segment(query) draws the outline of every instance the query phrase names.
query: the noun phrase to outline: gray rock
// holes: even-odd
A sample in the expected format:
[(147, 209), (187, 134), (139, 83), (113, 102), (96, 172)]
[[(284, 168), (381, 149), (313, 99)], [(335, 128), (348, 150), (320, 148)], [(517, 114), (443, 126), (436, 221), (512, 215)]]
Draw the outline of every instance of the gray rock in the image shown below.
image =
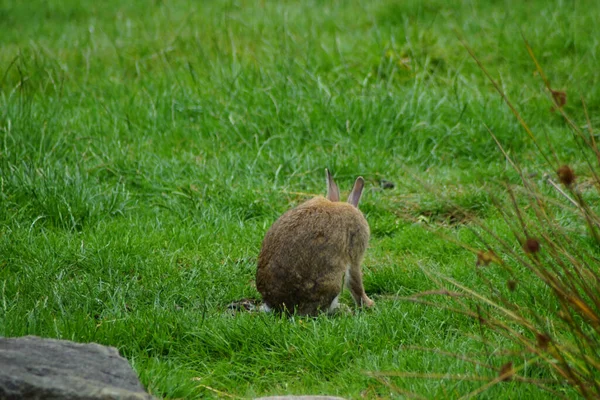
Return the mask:
[(301, 396), (278, 396), (264, 397), (253, 399), (256, 400), (346, 400), (344, 399), (339, 397), (325, 396), (316, 396), (305, 395)]
[(17, 338), (0, 338), (0, 399), (47, 399), (88, 400), (104, 399), (147, 400), (154, 398), (147, 394), (126, 359), (121, 357), (116, 348), (99, 345), (94, 343), (82, 344), (69, 341), (41, 338), (32, 336)]
[(381, 179), (380, 182), (381, 187), (384, 189), (394, 189), (396, 185), (392, 182), (384, 179)]

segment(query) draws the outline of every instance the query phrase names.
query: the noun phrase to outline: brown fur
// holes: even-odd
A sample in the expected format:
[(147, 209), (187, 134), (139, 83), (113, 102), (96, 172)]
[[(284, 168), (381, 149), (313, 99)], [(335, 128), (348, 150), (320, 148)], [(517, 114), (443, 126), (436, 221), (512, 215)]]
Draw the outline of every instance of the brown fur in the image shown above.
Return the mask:
[[(278, 311), (296, 312), (303, 315), (314, 315), (320, 311), (327, 311), (342, 289), (344, 275), (355, 302), (360, 306), (370, 307), (374, 304), (366, 295), (362, 282), (362, 273), (360, 267), (370, 234), (367, 222), (361, 212), (351, 204), (331, 201), (323, 197), (316, 197), (285, 213), (274, 223), (265, 236), (259, 257), (256, 279), (257, 288), (262, 295), (266, 305)], [(359, 177), (361, 185), (356, 200), (357, 206), (364, 181)], [(336, 192), (335, 182), (330, 178)]]

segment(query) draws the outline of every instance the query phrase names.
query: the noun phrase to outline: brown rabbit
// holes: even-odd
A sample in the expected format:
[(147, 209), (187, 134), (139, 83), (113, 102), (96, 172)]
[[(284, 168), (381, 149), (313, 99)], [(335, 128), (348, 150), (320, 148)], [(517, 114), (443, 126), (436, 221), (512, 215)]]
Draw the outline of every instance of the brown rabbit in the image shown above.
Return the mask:
[(340, 202), (339, 190), (330, 173), (326, 170), (328, 187), (327, 198), (316, 197), (283, 214), (271, 227), (265, 235), (258, 261), (256, 285), (263, 298), (265, 311), (271, 309), (304, 315), (314, 315), (321, 311), (334, 311), (338, 306), (338, 298), (342, 290), (344, 276), (356, 304), (360, 306), (370, 307), (375, 304), (365, 293), (362, 280), (361, 262), (368, 243), (370, 233), (368, 224), (358, 207), (364, 185), (363, 177), (357, 178), (347, 203)]

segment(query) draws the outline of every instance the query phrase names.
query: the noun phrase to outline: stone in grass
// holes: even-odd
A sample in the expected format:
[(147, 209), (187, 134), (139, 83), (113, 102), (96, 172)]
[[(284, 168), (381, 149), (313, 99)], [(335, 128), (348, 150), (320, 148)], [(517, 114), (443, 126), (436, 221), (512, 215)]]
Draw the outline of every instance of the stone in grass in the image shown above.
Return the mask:
[(381, 179), (380, 182), (381, 187), (384, 189), (394, 189), (396, 185), (392, 182), (385, 179)]
[(322, 396), (313, 396), (307, 395), (297, 396), (293, 396), (289, 395), (291, 396), (276, 396), (264, 397), (253, 399), (256, 400), (346, 400), (340, 397)]
[(47, 399), (88, 400), (103, 399), (148, 400), (154, 398), (146, 393), (133, 370), (125, 359), (120, 356), (117, 349), (93, 343), (83, 344), (63, 340), (45, 339), (33, 336), (17, 338), (0, 338), (0, 399)]

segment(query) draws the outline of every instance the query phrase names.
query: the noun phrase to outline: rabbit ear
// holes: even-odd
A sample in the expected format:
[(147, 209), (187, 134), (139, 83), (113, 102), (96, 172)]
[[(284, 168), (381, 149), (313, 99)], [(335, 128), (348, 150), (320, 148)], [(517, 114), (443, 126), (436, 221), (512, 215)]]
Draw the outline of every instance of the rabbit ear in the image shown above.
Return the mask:
[(340, 194), (339, 189), (328, 169), (326, 169), (327, 179), (327, 199), (333, 202), (336, 202), (340, 201)]
[(358, 208), (358, 206), (362, 193), (364, 186), (364, 180), (363, 178), (359, 176), (356, 180), (353, 188), (348, 198), (348, 203), (352, 204), (354, 207)]

